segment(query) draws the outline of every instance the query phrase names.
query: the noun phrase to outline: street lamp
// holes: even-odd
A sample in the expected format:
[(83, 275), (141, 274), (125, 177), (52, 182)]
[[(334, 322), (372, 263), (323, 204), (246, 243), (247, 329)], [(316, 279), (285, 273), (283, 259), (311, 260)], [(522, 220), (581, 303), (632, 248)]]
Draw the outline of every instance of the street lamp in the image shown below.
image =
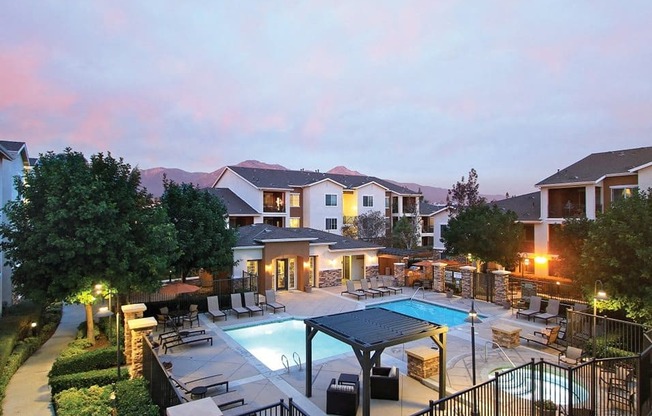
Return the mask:
[[(476, 384), (476, 377), (475, 344), (475, 331), (474, 327), (475, 323), (482, 323), (476, 312), (474, 308), (474, 300), (472, 300), (471, 310), (469, 312), (468, 317), (464, 320), (471, 323), (471, 338), (472, 360), (472, 382), (474, 388)], [(479, 414), (477, 409), (476, 392), (475, 387), (473, 390), (473, 407), (472, 416), (478, 416)]]
[[(603, 288), (603, 284), (601, 280), (596, 280), (594, 284), (593, 314), (593, 335), (592, 348), (593, 356), (596, 357), (598, 352), (596, 351), (597, 345), (596, 341), (597, 335), (597, 300), (606, 300), (609, 298)], [(599, 288), (597, 287), (599, 283)]]
[(529, 258), (525, 258), (523, 261), (523, 264), (521, 268), (522, 276), (523, 279), (524, 277), (524, 273), (525, 269), (529, 266)]

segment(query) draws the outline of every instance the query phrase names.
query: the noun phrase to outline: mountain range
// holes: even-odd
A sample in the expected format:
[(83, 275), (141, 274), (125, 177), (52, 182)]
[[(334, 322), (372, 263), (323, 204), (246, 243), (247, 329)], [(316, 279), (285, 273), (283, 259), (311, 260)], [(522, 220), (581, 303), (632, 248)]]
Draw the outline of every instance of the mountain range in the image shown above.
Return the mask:
[[(222, 167), (210, 173), (198, 172), (189, 172), (175, 168), (170, 168), (156, 167), (158, 168), (144, 169), (141, 170), (141, 184), (155, 197), (161, 196), (163, 192), (163, 177), (178, 183), (191, 183), (201, 188), (212, 187), (216, 179), (226, 167)], [(413, 183), (404, 183), (388, 180), (398, 185), (403, 186), (416, 192), (421, 191), (425, 200), (433, 204), (445, 204), (448, 189), (443, 188)], [(269, 169), (288, 170), (285, 167), (277, 164), (269, 164), (255, 160), (246, 160), (234, 166), (264, 169)], [(364, 174), (347, 168), (343, 166), (337, 166), (326, 173), (353, 175), (359, 175), (364, 176)], [(503, 199), (505, 196), (495, 195), (483, 195), (488, 201)]]

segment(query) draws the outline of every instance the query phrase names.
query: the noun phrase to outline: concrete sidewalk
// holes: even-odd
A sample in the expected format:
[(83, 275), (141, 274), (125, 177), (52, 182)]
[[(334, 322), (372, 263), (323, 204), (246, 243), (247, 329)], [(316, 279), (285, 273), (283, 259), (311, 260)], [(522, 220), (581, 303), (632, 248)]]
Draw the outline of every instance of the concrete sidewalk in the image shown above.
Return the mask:
[(75, 338), (78, 326), (85, 318), (84, 305), (64, 305), (62, 319), (57, 329), (51, 338), (23, 364), (10, 380), (3, 403), (3, 415), (45, 416), (52, 415), (50, 389), (48, 383), (48, 374), (54, 361), (65, 347)]

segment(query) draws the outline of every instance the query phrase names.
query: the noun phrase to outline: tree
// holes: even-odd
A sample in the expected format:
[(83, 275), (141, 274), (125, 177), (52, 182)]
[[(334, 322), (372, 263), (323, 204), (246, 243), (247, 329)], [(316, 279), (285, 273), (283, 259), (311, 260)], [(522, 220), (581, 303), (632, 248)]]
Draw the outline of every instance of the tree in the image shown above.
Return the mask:
[(373, 242), (384, 236), (387, 230), (387, 222), (385, 217), (381, 211), (369, 211), (354, 217), (353, 217), (351, 221), (342, 227), (342, 232), (344, 236), (361, 240)]
[(449, 220), (448, 225), (442, 232), (442, 242), (444, 242), (446, 252), (452, 255), (470, 255), (485, 265), (489, 262), (496, 262), (507, 268), (514, 266), (518, 261), (518, 252), (523, 236), (522, 225), (517, 222), (517, 215), (512, 211), (504, 211), (496, 205), (485, 204), (472, 205), (460, 210), (457, 215)]
[(166, 209), (170, 220), (176, 229), (180, 255), (173, 265), (174, 271), (184, 280), (194, 268), (202, 268), (212, 273), (230, 270), (233, 265), (233, 254), (232, 249), (236, 241), (236, 231), (228, 228), (226, 220), (227, 212), (225, 207), (220, 198), (191, 184), (184, 183), (178, 184), (164, 177), (164, 192), (161, 198), (161, 203)]
[(569, 218), (565, 219), (563, 224), (556, 226), (556, 232), (551, 234), (550, 244), (554, 247), (554, 251), (559, 254), (559, 271), (562, 276), (571, 277), (577, 275), (581, 267), (581, 257), (585, 241), (588, 237), (593, 221), (583, 217)]
[[(140, 188), (140, 173), (122, 161), (101, 153), (92, 157), (89, 163), (81, 153), (67, 149), (62, 153), (49, 152), (41, 156), (35, 167), (26, 173), (23, 181), (17, 178), (15, 182), (17, 198), (7, 203), (3, 210), (7, 220), (0, 228), (4, 240), (1, 245), (8, 263), (13, 269), (13, 280), (17, 293), (40, 302), (67, 300), (90, 302), (89, 291), (100, 281), (108, 281), (116, 289), (124, 293), (129, 290), (150, 290), (160, 285), (160, 278), (169, 263), (169, 256), (176, 246), (173, 228), (159, 208), (154, 207), (150, 196)], [(88, 338), (93, 341), (92, 319), (87, 308)]]
[(452, 188), (448, 190), (447, 200), (447, 204), (449, 207), (452, 215), (456, 215), (463, 208), (482, 204), (486, 203), (485, 198), (481, 197), (479, 193), (479, 185), (477, 182), (478, 176), (476, 171), (472, 168), (469, 173), (468, 180), (466, 183), (463, 176)]
[(403, 216), (396, 223), (392, 229), (392, 246), (396, 248), (411, 249), (418, 245), (418, 234), (419, 232), (417, 218), (413, 217)]
[(652, 324), (652, 198), (649, 191), (633, 192), (632, 196), (614, 201), (610, 209), (596, 219), (585, 242), (581, 258), (581, 266), (578, 277), (588, 292), (593, 295), (594, 285), (597, 280), (601, 281), (610, 298), (606, 305), (610, 309), (624, 309), (629, 317), (643, 324)]

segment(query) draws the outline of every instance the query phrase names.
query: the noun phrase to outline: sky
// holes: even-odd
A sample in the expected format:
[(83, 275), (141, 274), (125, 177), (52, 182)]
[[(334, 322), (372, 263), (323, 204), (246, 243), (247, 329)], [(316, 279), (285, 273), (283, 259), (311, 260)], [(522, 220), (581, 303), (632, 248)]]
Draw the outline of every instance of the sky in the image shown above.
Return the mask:
[(26, 142), (31, 156), (70, 147), (87, 155), (106, 151), (141, 169), (165, 167), (205, 173), (250, 159), (294, 169), (327, 170), (338, 166), (386, 179), (449, 188), (475, 168), (482, 193), (518, 195), (536, 190), (534, 184), (592, 153), (652, 146), (652, 1), (604, 1), (412, 1), (408, 0), (282, 1), (165, 1), (70, 1), (0, 0), (0, 139)]

